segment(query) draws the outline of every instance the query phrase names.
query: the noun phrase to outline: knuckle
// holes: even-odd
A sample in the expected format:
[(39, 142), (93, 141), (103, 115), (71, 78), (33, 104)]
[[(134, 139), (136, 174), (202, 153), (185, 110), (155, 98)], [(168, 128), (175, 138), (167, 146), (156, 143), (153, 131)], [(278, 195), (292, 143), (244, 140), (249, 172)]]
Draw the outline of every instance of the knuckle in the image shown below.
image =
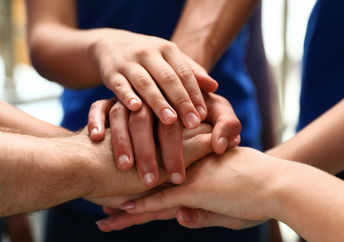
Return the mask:
[(117, 94), (122, 92), (125, 87), (125, 83), (122, 83), (124, 82), (117, 80), (119, 79), (113, 79), (111, 83), (112, 83), (112, 87), (113, 91)]
[(190, 98), (187, 96), (182, 96), (184, 97), (180, 97), (176, 102), (176, 105), (179, 106), (190, 105), (190, 104), (192, 105)]
[(107, 81), (111, 81), (112, 79), (112, 78), (116, 72), (116, 71), (113, 66), (109, 66), (111, 67), (104, 68), (103, 75), (104, 80)]
[(161, 46), (162, 48), (162, 50), (167, 51), (174, 51), (178, 50), (178, 48), (176, 44), (170, 41), (164, 41)]
[(145, 58), (151, 55), (152, 51), (151, 50), (146, 48), (144, 48), (136, 50), (136, 57), (140, 59)]
[(238, 134), (241, 132), (242, 126), (239, 120), (237, 119), (232, 118), (232, 120), (231, 118), (228, 122), (228, 126), (229, 124), (230, 126), (235, 133)]
[(184, 67), (181, 67), (179, 71), (180, 78), (183, 80), (189, 80), (193, 79), (194, 75), (192, 71), (188, 68)]
[(123, 112), (124, 110), (125, 112), (125, 107), (121, 104), (120, 103), (116, 103), (111, 109), (109, 113), (111, 117), (118, 115), (118, 114)]
[(197, 100), (201, 103), (203, 103), (202, 96), (201, 92), (199, 90), (195, 89), (190, 89), (192, 90), (188, 90), (189, 97), (193, 100)]
[(116, 144), (116, 146), (119, 145), (117, 146), (123, 150), (127, 148), (128, 137), (124, 134), (116, 133), (116, 136), (114, 137), (114, 141)]
[(177, 83), (178, 77), (173, 72), (169, 71), (162, 71), (161, 73), (160, 71), (159, 78), (163, 85), (164, 84), (169, 85), (173, 85), (176, 81)]
[(156, 201), (158, 204), (162, 204), (164, 201), (166, 196), (165, 191), (161, 191), (157, 193), (156, 194), (156, 195), (155, 199), (156, 197)]
[(93, 103), (92, 102), (91, 109), (97, 109), (101, 107), (104, 102), (104, 100), (99, 100), (97, 101)]
[(240, 122), (237, 118), (231, 117), (223, 117), (219, 119), (218, 122), (222, 122), (224, 126), (229, 127), (230, 127), (231, 132), (238, 134), (241, 132), (242, 126)]
[(138, 74), (135, 78), (136, 79), (135, 82), (136, 82), (139, 89), (146, 89), (152, 86), (152, 80), (149, 79), (146, 75), (142, 74)]

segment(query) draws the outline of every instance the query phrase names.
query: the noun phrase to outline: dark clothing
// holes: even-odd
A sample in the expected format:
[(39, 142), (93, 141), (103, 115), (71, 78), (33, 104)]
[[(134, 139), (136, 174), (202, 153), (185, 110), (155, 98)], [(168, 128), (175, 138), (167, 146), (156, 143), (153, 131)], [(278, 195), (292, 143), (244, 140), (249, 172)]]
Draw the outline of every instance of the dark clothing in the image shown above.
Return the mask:
[(222, 228), (208, 228), (199, 230), (197, 229), (189, 229), (179, 226), (175, 220), (165, 221), (163, 228), (160, 221), (153, 222), (140, 226), (134, 226), (124, 230), (107, 233), (102, 232), (96, 228), (95, 220), (96, 221), (103, 217), (79, 212), (69, 208), (58, 207), (52, 209), (49, 213), (48, 218), (50, 222), (47, 231), (47, 236), (46, 241), (53, 242), (69, 241), (111, 242), (145, 241), (154, 242), (197, 242), (201, 241), (222, 242), (227, 242), (231, 241), (235, 242), (250, 241), (267, 241), (266, 233), (263, 232), (268, 228), (268, 224), (264, 224), (264, 229), (258, 230), (255, 228), (239, 231), (235, 231)]
[[(98, 231), (94, 221), (105, 216), (99, 207), (80, 199), (68, 203), (51, 211), (48, 218), (47, 242), (58, 241), (83, 241), (135, 241), (147, 238), (147, 241), (195, 241), (199, 242), (214, 241), (260, 241), (262, 231), (258, 228), (237, 232), (223, 228), (195, 230), (183, 228), (174, 221), (160, 221), (127, 229), (127, 230), (110, 233), (102, 233)], [(120, 29), (170, 39), (184, 5), (184, 0), (87, 0), (79, 0), (77, 8), (79, 29), (103, 28), (103, 27)], [(219, 93), (229, 99), (242, 124), (243, 128), (241, 135), (243, 145), (257, 148), (261, 148), (260, 133), (261, 124), (254, 85), (248, 75), (244, 61), (246, 50), (246, 44), (249, 37), (247, 29), (245, 28), (225, 53), (210, 74), (219, 82)], [(97, 100), (113, 97), (113, 93), (103, 85), (98, 87), (84, 90), (77, 90), (65, 89), (61, 99), (64, 111), (62, 126), (72, 130), (77, 130), (86, 125), (88, 113), (91, 104)]]
[(318, 0), (310, 17), (305, 41), (303, 66), (302, 85), (300, 107), (300, 116), (298, 128), (299, 130), (311, 122), (327, 110), (344, 98), (344, 63), (343, 59), (344, 53), (344, 1), (340, 0)]

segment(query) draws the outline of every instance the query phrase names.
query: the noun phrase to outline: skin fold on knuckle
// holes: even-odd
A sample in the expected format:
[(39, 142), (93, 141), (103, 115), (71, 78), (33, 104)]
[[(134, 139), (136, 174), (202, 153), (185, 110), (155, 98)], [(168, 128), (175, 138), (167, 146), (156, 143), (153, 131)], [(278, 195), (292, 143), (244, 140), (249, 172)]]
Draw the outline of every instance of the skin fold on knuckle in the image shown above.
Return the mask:
[(139, 90), (145, 90), (153, 86), (153, 80), (148, 77), (147, 75), (143, 74), (137, 74), (132, 78), (135, 80), (131, 80), (132, 84)]
[(184, 67), (179, 67), (178, 70), (178, 74), (181, 79), (185, 81), (190, 81), (195, 80), (194, 74), (191, 69), (183, 66)]
[(166, 86), (171, 87), (177, 83), (179, 79), (177, 75), (174, 73), (168, 70), (163, 70), (158, 72), (158, 76), (159, 84), (163, 86)]
[(242, 126), (239, 120), (237, 119), (231, 118), (233, 119), (228, 119), (226, 122), (226, 124), (229, 128), (230, 126), (233, 133), (234, 133), (234, 137), (232, 138), (234, 138), (238, 135), (240, 134), (242, 127)]
[(119, 95), (123, 96), (120, 94), (122, 94), (124, 89), (125, 89), (125, 83), (124, 83), (120, 80), (116, 78), (118, 77), (114, 77), (111, 81), (111, 90), (118, 95)]
[(189, 96), (181, 96), (183, 97), (179, 97), (175, 102), (175, 105), (179, 107), (180, 108), (187, 106), (191, 106), (189, 105), (193, 106), (193, 104), (190, 99)]
[(142, 61), (147, 58), (150, 58), (154, 52), (154, 50), (150, 48), (140, 48), (136, 50), (134, 55), (137, 60)]
[(169, 53), (173, 53), (178, 51), (179, 53), (179, 49), (176, 44), (170, 41), (164, 40), (163, 41), (160, 46), (160, 50), (164, 53), (164, 52)]
[(117, 117), (125, 112), (125, 108), (122, 104), (116, 103), (111, 109), (109, 113), (110, 117), (113, 118), (117, 118)]

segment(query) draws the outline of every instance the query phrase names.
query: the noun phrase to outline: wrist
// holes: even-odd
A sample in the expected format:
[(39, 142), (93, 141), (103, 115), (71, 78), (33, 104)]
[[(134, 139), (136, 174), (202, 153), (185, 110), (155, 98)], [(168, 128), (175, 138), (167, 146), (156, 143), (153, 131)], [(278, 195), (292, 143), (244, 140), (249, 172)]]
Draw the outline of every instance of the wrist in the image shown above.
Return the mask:
[(269, 187), (270, 187), (266, 202), (267, 206), (266, 214), (271, 218), (287, 223), (287, 218), (289, 218), (292, 212), (289, 210), (292, 206), (291, 202), (295, 196), (298, 196), (299, 189), (303, 190), (302, 186), (304, 185), (300, 179), (304, 177), (304, 174), (307, 174), (307, 170), (308, 166), (297, 162), (277, 159), (277, 163), (273, 177), (270, 181)]
[[(182, 36), (180, 37), (177, 35), (172, 37), (171, 41), (175, 43), (181, 51), (204, 68), (208, 72), (212, 69), (215, 63), (214, 58), (215, 60), (212, 50), (207, 43), (206, 43), (204, 38), (200, 38), (200, 36), (194, 36), (192, 39), (191, 37), (186, 39)], [(189, 37), (191, 35), (184, 35)]]
[(63, 194), (65, 194), (67, 200), (79, 198), (91, 192), (94, 185), (93, 180), (91, 175), (93, 170), (91, 166), (92, 162), (91, 163), (92, 156), (89, 151), (88, 144), (88, 139), (82, 139), (80, 134), (74, 134), (72, 135), (58, 138), (38, 139), (37, 142), (38, 147), (42, 150), (42, 154), (34, 153), (40, 155), (34, 159), (41, 160), (45, 166), (46, 174), (51, 174), (53, 180), (55, 178), (56, 190), (63, 189)]
[(291, 168), (294, 162), (285, 161), (271, 156), (266, 156), (263, 162), (267, 162), (264, 169), (263, 174), (260, 175), (262, 184), (262, 188), (260, 204), (263, 209), (263, 213), (266, 218), (270, 219), (274, 219), (281, 220), (280, 214), (281, 215), (280, 211), (283, 209), (282, 205), (281, 200), (283, 200), (283, 193), (284, 193), (290, 178), (288, 172)]

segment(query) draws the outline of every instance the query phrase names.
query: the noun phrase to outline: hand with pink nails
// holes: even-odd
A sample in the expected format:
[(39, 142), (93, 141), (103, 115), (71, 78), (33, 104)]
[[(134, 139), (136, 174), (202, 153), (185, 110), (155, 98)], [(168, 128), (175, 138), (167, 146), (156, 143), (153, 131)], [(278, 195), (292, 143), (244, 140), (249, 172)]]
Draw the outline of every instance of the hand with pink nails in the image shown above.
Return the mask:
[[(131, 112), (124, 107), (121, 103), (113, 100), (101, 100), (92, 104), (89, 114), (88, 128), (91, 140), (96, 141), (103, 140), (105, 133), (105, 125), (108, 121), (110, 125), (112, 138), (112, 144), (117, 166), (121, 171), (126, 171), (132, 168), (135, 163), (141, 179), (144, 184), (149, 187), (156, 185), (159, 179), (158, 160), (156, 154), (156, 145), (154, 130), (154, 120), (153, 113), (144, 102), (142, 109), (135, 112)], [(241, 126), (229, 102), (224, 98), (218, 95), (209, 93), (211, 94), (203, 94), (208, 113), (207, 121), (214, 126), (211, 138), (211, 145), (216, 154), (223, 154), (228, 147), (233, 147), (239, 144)], [(178, 120), (172, 125), (165, 125), (159, 121), (156, 129), (160, 147), (162, 162), (171, 182), (175, 184), (181, 184), (185, 178), (185, 168), (183, 159), (182, 140), (182, 123)]]
[(268, 192), (261, 185), (266, 184), (265, 180), (269, 179), (266, 174), (275, 174), (271, 172), (279, 163), (269, 158), (269, 156), (249, 148), (242, 148), (238, 147), (230, 150), (220, 156), (210, 155), (200, 160), (187, 170), (187, 176), (185, 181), (182, 185), (159, 189), (154, 193), (143, 198), (139, 198), (135, 201), (125, 203), (120, 206), (125, 212), (113, 214), (110, 208), (104, 211), (111, 216), (98, 222), (98, 227), (103, 231), (120, 230), (133, 225), (144, 223), (159, 219), (170, 219), (176, 217), (181, 225), (191, 228), (196, 228), (214, 226), (220, 226), (237, 229), (250, 227), (261, 223), (269, 218), (264, 209)]

